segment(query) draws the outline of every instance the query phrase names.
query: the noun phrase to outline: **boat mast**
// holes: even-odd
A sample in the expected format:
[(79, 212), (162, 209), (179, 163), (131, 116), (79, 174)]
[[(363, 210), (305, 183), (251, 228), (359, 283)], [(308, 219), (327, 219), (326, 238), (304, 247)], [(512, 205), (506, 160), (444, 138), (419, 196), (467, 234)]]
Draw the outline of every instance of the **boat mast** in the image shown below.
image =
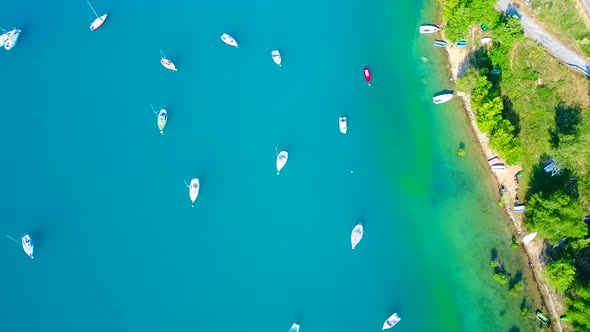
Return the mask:
[(90, 7), (93, 12), (98, 19), (99, 16), (96, 12), (88, 0), (87, 3)]

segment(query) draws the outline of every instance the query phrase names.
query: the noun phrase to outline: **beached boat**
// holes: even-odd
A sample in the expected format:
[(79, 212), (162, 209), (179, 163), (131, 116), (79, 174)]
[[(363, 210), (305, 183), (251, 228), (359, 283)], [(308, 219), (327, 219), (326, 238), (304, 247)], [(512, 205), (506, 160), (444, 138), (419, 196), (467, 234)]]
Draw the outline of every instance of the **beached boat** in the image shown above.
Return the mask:
[(238, 44), (234, 38), (229, 35), (224, 33), (221, 37), (221, 40), (228, 45), (233, 46), (237, 48), (238, 46)]
[(395, 313), (389, 317), (385, 322), (383, 326), (383, 330), (389, 329), (396, 325), (402, 319), (396, 314), (398, 313)]
[(481, 44), (486, 44), (492, 41), (492, 38), (490, 37), (484, 37), (480, 40), (481, 42)]
[(28, 234), (24, 234), (21, 239), (22, 241), (22, 245), (23, 249), (28, 256), (32, 259), (34, 258), (33, 253), (34, 255), (34, 244), (32, 240)]
[(428, 34), (438, 32), (440, 29), (441, 28), (436, 25), (432, 24), (424, 24), (419, 26), (419, 33), (422, 34)]
[(435, 40), (434, 42), (434, 46), (439, 47), (447, 47), (448, 45), (449, 44), (445, 41), (441, 40)]
[(352, 249), (354, 250), (355, 248), (361, 240), (363, 236), (364, 230), (362, 223), (358, 223), (353, 229), (351, 235), (351, 239)]
[(90, 8), (96, 17), (93, 21), (89, 27), (91, 31), (93, 31), (101, 27), (104, 23), (107, 17), (107, 14), (104, 14), (101, 16), (98, 15), (88, 0), (87, 3)]
[(448, 93), (439, 95), (433, 97), (433, 103), (436, 104), (441, 104), (446, 102), (452, 99), (453, 98), (453, 94), (451, 93)]
[(466, 42), (465, 40), (461, 40), (461, 41), (456, 42), (456, 46), (462, 47), (466, 46)]
[(280, 172), (287, 162), (288, 160), (288, 152), (284, 151), (282, 151), (278, 152), (275, 147), (275, 149), (277, 152), (276, 164), (277, 174), (278, 176), (280, 173)]
[(301, 325), (299, 325), (295, 323), (294, 323), (289, 330), (289, 332), (299, 332), (300, 326)]
[(191, 202), (191, 207), (194, 207), (195, 202), (199, 194), (200, 184), (199, 179), (197, 178), (193, 178), (190, 183), (190, 184), (185, 183), (189, 189), (189, 195)]
[(523, 237), (522, 240), (523, 243), (526, 244), (530, 243), (536, 236), (537, 234), (538, 233), (534, 232)]
[(364, 70), (364, 75), (366, 82), (367, 80), (368, 86), (371, 86), (371, 82), (372, 76), (371, 78), (371, 73), (368, 67), (365, 67)]
[(163, 135), (163, 129), (165, 128), (167, 121), (167, 112), (166, 110), (162, 108), (159, 112), (156, 112), (155, 108), (151, 105), (150, 105), (153, 111), (157, 116), (157, 123), (161, 134)]
[(283, 66), (281, 65), (282, 59), (280, 53), (278, 50), (273, 50), (272, 53), (272, 58), (275, 63), (280, 66)]
[(12, 31), (7, 32), (8, 39), (4, 42), (4, 48), (7, 50), (11, 50), (16, 44), (18, 40), (21, 30), (17, 29), (10, 30)]
[(347, 118), (344, 116), (340, 117), (339, 118), (339, 127), (340, 131), (342, 134), (346, 134), (347, 130)]

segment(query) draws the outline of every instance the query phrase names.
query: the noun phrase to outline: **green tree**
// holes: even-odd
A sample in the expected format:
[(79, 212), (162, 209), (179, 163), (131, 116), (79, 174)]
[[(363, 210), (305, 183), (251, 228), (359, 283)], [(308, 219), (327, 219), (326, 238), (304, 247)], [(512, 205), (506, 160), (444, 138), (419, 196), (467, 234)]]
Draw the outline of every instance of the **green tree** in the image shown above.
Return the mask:
[(491, 87), (492, 89), (492, 82), (488, 80), (486, 76), (478, 76), (473, 89), (471, 93), (471, 104), (475, 110), (480, 108), (484, 103), (488, 101)]
[[(476, 122), (480, 130), (484, 133), (491, 133), (497, 125), (498, 123), (502, 121), (502, 117), (503, 103), (501, 97), (497, 97), (492, 100), (481, 105), (477, 110)], [(510, 132), (515, 128), (513, 126)], [(511, 126), (509, 121), (507, 124)]]
[(493, 276), (494, 280), (498, 281), (500, 284), (504, 284), (508, 283), (509, 279), (507, 275), (504, 273), (495, 273)]
[(529, 225), (531, 229), (535, 229), (552, 244), (556, 244), (560, 239), (566, 236), (575, 239), (582, 238), (588, 234), (587, 224), (583, 220), (583, 213), (581, 205), (578, 201), (571, 198), (562, 191), (558, 191), (545, 198), (542, 192), (536, 193), (529, 199), (525, 222)]
[(585, 287), (580, 287), (575, 289), (572, 293), (572, 297), (567, 299), (568, 311), (567, 315), (574, 325), (576, 331), (590, 331), (590, 285), (586, 285)]
[(572, 265), (570, 261), (563, 259), (548, 264), (545, 270), (545, 275), (550, 284), (556, 289), (560, 291), (564, 291), (568, 289), (571, 284), (574, 280), (576, 275), (576, 271), (574, 266)]
[(513, 286), (509, 291), (509, 293), (513, 296), (515, 296), (524, 289), (524, 283), (521, 279), (520, 281), (516, 282)]

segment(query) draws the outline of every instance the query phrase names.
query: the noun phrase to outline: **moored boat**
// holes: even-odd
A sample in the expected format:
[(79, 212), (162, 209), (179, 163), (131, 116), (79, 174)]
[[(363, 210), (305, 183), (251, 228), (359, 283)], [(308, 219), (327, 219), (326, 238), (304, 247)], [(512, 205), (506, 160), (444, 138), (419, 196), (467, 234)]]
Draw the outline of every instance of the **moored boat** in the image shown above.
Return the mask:
[(441, 28), (436, 25), (432, 24), (424, 24), (419, 26), (419, 33), (422, 34), (428, 34), (438, 32), (440, 29)]
[(10, 30), (12, 31), (7, 32), (8, 39), (4, 42), (4, 48), (7, 50), (11, 50), (16, 44), (18, 40), (21, 30), (17, 29)]
[(346, 134), (347, 132), (347, 117), (343, 116), (341, 117), (339, 117), (339, 127), (340, 131), (342, 134)]
[(177, 71), (177, 69), (174, 64), (174, 63), (167, 59), (168, 58), (162, 57), (160, 61), (163, 66), (167, 69), (171, 70), (172, 71)]
[(301, 326), (295, 323), (293, 323), (293, 324), (289, 330), (289, 332), (299, 332), (300, 327)]
[(5, 42), (9, 39), (9, 37), (7, 33), (2, 33), (4, 34), (0, 35), (0, 47), (4, 46)]
[(22, 245), (23, 249), (28, 256), (32, 259), (34, 258), (34, 244), (32, 240), (28, 234), (24, 234), (21, 239), (22, 241)]
[(286, 151), (279, 151), (281, 152), (277, 152), (276, 164), (277, 174), (278, 176), (280, 173), (280, 172), (288, 161), (288, 152)]
[(157, 116), (157, 122), (160, 133), (161, 134), (163, 135), (163, 131), (166, 125), (167, 121), (167, 110), (163, 108), (161, 108), (159, 112), (156, 112), (156, 111), (153, 105), (150, 105), (153, 111)]
[(453, 93), (446, 93), (444, 94), (438, 95), (434, 97), (433, 98), (433, 103), (436, 104), (441, 104), (446, 102), (452, 99), (453, 97)]
[(221, 36), (221, 40), (228, 45), (233, 46), (237, 48), (238, 46), (238, 44), (234, 38), (229, 35), (225, 33)]
[(398, 313), (395, 313), (389, 317), (385, 322), (383, 326), (383, 330), (389, 329), (396, 325), (402, 319), (396, 314)]
[(282, 58), (279, 51), (277, 50), (273, 50), (272, 53), (272, 58), (275, 63), (280, 66), (281, 66)]
[(537, 234), (538, 233), (534, 232), (523, 237), (522, 240), (523, 243), (526, 244), (530, 243), (536, 236)]
[(101, 27), (104, 23), (107, 17), (107, 14), (104, 14), (101, 16), (98, 15), (88, 0), (87, 2), (88, 6), (90, 7), (96, 17), (91, 24), (89, 28), (90, 28), (91, 31), (93, 31)]
[(368, 86), (371, 86), (371, 82), (372, 76), (371, 78), (371, 73), (368, 67), (365, 67), (364, 70), (364, 77), (368, 84)]
[(363, 236), (364, 232), (364, 228), (361, 222), (353, 228), (351, 235), (351, 239), (352, 249), (354, 250), (355, 248), (361, 240)]
[[(198, 178), (193, 178), (190, 183), (191, 184), (187, 184), (187, 186), (189, 189), (189, 195), (191, 202), (191, 207), (194, 207), (195, 202), (199, 194), (200, 187), (200, 183)], [(185, 183), (186, 184), (186, 180)]]
[(441, 47), (445, 47), (449, 44), (445, 41), (441, 40), (435, 40), (434, 42), (434, 46)]

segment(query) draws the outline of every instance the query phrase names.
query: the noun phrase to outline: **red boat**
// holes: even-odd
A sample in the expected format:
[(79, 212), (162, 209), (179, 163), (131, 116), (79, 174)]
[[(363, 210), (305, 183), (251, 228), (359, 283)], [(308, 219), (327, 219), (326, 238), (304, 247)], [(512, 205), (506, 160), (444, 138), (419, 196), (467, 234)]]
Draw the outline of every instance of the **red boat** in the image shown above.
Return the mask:
[(370, 71), (368, 67), (365, 67), (364, 70), (364, 76), (366, 80), (367, 81), (369, 86), (371, 86), (371, 75)]

